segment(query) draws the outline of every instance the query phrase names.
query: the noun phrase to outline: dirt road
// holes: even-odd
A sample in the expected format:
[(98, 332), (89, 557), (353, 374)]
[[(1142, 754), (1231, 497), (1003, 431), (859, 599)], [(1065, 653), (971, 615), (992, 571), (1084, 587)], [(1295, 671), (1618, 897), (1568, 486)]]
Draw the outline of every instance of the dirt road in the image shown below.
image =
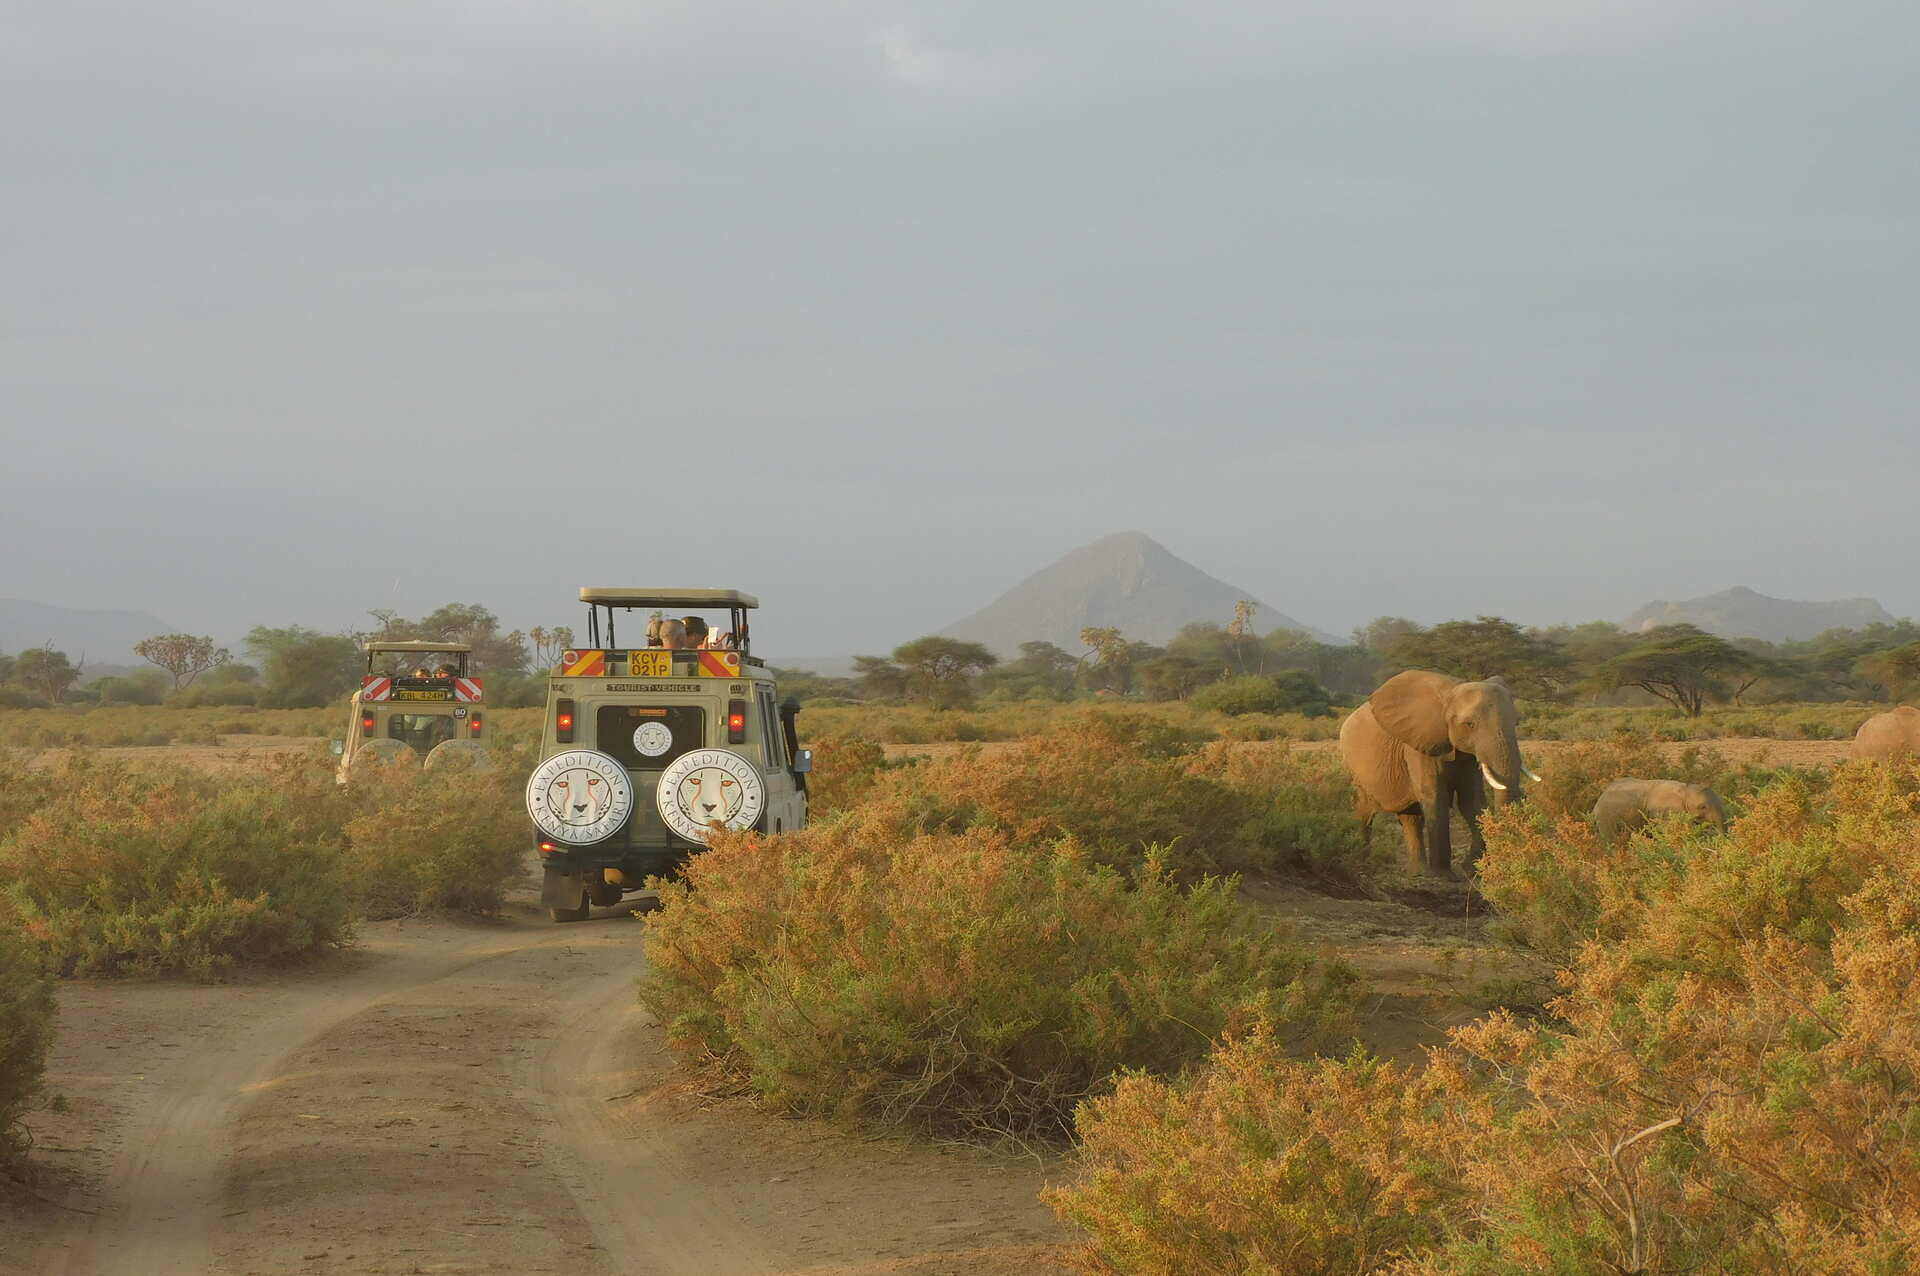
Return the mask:
[(659, 1031), (631, 995), (642, 962), (637, 921), (613, 909), (582, 925), (556, 926), (524, 907), (500, 924), (392, 923), (370, 926), (363, 947), (319, 970), (217, 986), (79, 982), (63, 987), (61, 1034), (48, 1078), (68, 1110), (37, 1114), (32, 1123), (46, 1174), (37, 1192), (0, 1201), (0, 1273), (366, 1272), (795, 1273), (1007, 1273), (1051, 1270), (1065, 1236), (1035, 1198), (1044, 1168), (969, 1151), (946, 1151), (779, 1118), (739, 1101), (705, 1105), (675, 1082)]

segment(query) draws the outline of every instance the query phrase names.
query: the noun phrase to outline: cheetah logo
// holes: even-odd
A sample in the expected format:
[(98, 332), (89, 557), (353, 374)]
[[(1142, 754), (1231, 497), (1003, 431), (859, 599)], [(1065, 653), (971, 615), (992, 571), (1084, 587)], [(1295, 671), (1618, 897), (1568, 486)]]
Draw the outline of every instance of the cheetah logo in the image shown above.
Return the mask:
[(662, 773), (656, 793), (656, 805), (663, 822), (684, 840), (705, 844), (715, 824), (730, 829), (753, 828), (764, 811), (765, 789), (761, 776), (748, 759), (729, 750), (704, 748), (681, 756)]
[(562, 772), (547, 786), (546, 801), (551, 812), (561, 823), (582, 828), (595, 823), (603, 816), (612, 796), (612, 788), (601, 775), (585, 767), (574, 767)]
[(578, 846), (600, 841), (614, 834), (626, 821), (632, 810), (632, 784), (624, 768), (613, 758), (593, 750), (576, 749), (551, 757), (530, 776), (526, 792), (527, 811), (542, 834)]

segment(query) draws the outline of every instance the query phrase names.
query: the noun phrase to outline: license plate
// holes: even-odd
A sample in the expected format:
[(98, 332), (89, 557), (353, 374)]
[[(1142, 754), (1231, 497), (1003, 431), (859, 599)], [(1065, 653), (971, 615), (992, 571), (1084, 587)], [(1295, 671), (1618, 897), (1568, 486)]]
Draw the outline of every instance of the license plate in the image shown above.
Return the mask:
[(399, 689), (392, 692), (392, 699), (399, 701), (426, 702), (441, 702), (453, 700), (453, 694), (451, 690), (430, 689), (414, 690)]
[(651, 650), (637, 650), (629, 653), (628, 677), (673, 677), (672, 651), (665, 649)]

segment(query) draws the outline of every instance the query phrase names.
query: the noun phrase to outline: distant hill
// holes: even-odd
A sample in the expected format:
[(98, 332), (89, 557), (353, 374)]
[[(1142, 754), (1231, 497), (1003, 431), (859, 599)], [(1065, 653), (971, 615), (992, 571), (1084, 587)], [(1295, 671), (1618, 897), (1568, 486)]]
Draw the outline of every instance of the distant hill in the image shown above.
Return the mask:
[(1338, 641), (1259, 602), (1248, 591), (1216, 579), (1138, 531), (1115, 534), (1075, 550), (1031, 576), (981, 610), (941, 631), (946, 636), (978, 642), (1004, 657), (1016, 656), (1020, 642), (1043, 639), (1073, 653), (1084, 649), (1079, 636), (1084, 627), (1117, 627), (1130, 639), (1164, 644), (1184, 625), (1198, 621), (1226, 624), (1233, 618), (1235, 602), (1247, 598), (1259, 604), (1253, 621), (1259, 633), (1285, 628), (1306, 630), (1322, 641)]
[(1636, 610), (1622, 622), (1623, 628), (1636, 632), (1667, 624), (1688, 623), (1726, 638), (1751, 637), (1773, 642), (1807, 640), (1828, 629), (1839, 627), (1857, 628), (1877, 623), (1891, 623), (1896, 620), (1876, 599), (1859, 598), (1820, 602), (1773, 598), (1743, 586), (1680, 602), (1654, 601)]
[(104, 664), (140, 665), (132, 650), (133, 644), (147, 637), (176, 630), (151, 614), (137, 611), (76, 609), (17, 599), (0, 599), (0, 652), (16, 654), (25, 649), (49, 643), (78, 662), (84, 657), (89, 665)]

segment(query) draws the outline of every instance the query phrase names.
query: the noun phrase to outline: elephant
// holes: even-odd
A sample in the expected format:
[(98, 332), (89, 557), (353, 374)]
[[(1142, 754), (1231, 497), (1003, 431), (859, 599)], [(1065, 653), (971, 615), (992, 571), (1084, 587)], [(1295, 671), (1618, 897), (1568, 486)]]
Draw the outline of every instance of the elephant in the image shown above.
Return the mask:
[(1432, 671), (1409, 670), (1387, 680), (1341, 724), (1339, 750), (1356, 787), (1356, 813), (1365, 837), (1377, 813), (1398, 815), (1412, 869), (1442, 876), (1452, 872), (1451, 812), (1457, 804), (1470, 829), (1470, 854), (1476, 859), (1484, 849), (1479, 820), (1491, 790), (1502, 803), (1520, 800), (1523, 779), (1539, 780), (1523, 763), (1517, 737), (1517, 714), (1511, 690), (1499, 678), (1470, 682)]
[(1903, 705), (1868, 719), (1858, 730), (1850, 746), (1850, 757), (1857, 759), (1887, 759), (1904, 754), (1920, 758), (1920, 709)]
[(1665, 779), (1627, 778), (1617, 779), (1603, 791), (1591, 811), (1591, 818), (1603, 844), (1614, 845), (1629, 833), (1642, 828), (1654, 817), (1671, 813), (1683, 813), (1723, 831), (1728, 824), (1721, 798), (1711, 789), (1701, 785)]

